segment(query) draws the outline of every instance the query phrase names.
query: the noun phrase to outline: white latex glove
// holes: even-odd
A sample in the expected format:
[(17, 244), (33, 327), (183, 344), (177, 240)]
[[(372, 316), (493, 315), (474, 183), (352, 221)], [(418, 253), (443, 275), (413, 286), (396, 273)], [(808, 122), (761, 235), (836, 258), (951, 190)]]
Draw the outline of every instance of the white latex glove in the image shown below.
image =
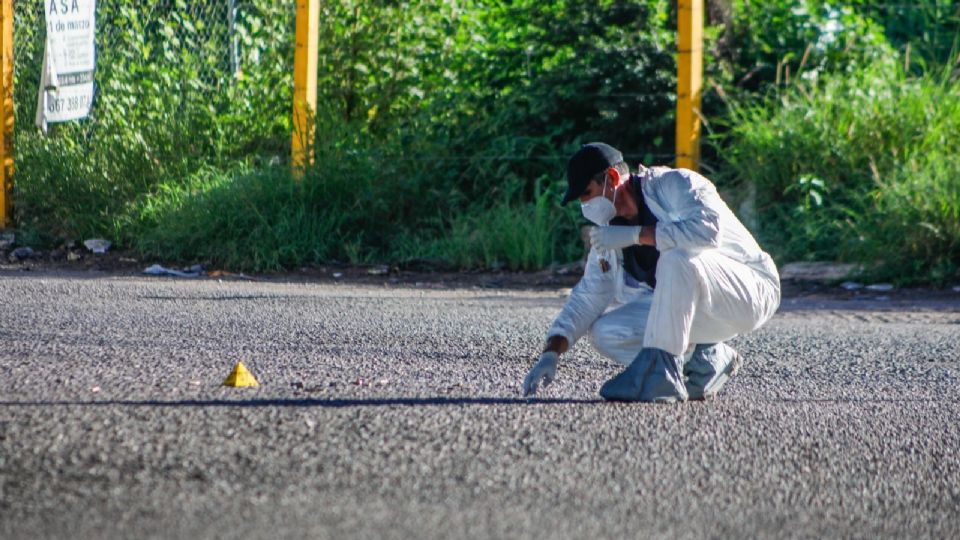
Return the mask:
[(602, 251), (621, 249), (635, 244), (639, 244), (639, 238), (641, 231), (641, 226), (604, 226), (602, 227), (591, 227), (589, 231), (591, 246)]
[(555, 379), (556, 375), (558, 360), (558, 354), (552, 351), (548, 351), (541, 354), (539, 359), (529, 372), (523, 383), (523, 393), (524, 397), (535, 395), (542, 380), (543, 386), (545, 389)]

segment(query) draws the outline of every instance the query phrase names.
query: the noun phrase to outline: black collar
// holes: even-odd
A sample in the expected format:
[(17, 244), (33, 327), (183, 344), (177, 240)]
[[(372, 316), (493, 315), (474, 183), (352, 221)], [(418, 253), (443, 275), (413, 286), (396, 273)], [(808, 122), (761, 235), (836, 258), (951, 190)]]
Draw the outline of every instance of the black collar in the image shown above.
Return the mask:
[(636, 225), (643, 225), (647, 226), (657, 224), (657, 219), (650, 210), (645, 200), (642, 189), (643, 175), (631, 174), (629, 181), (629, 187), (637, 206), (638, 210), (637, 216), (633, 219), (631, 224)]

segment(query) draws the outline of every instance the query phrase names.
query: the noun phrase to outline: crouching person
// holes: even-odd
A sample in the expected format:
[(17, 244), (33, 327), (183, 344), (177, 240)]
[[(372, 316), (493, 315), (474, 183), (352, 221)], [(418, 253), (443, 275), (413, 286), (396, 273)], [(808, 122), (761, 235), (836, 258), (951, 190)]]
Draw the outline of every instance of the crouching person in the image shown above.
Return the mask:
[(625, 367), (622, 371), (601, 386), (600, 395), (608, 400), (670, 402), (713, 397), (738, 370), (741, 360), (738, 353), (724, 342), (735, 336), (758, 328), (773, 316), (780, 303), (780, 278), (771, 257), (765, 253), (721, 198), (710, 181), (694, 171), (662, 167), (642, 168), (632, 175), (618, 150), (602, 142), (585, 145), (572, 156), (567, 167), (568, 188), (561, 205), (578, 198), (584, 216), (596, 225), (590, 229), (591, 246), (584, 273), (548, 332), (544, 351), (523, 382), (524, 395), (532, 395), (555, 379), (559, 357), (588, 332), (597, 351)]

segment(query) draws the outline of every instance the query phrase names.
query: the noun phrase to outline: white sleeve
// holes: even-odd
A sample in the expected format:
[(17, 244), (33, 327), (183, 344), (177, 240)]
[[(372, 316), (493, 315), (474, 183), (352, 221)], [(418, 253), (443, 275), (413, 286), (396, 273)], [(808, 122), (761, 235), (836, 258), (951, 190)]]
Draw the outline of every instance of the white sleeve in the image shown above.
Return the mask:
[(604, 311), (612, 301), (616, 291), (615, 277), (619, 273), (615, 270), (619, 263), (616, 258), (617, 252), (607, 252), (604, 257), (611, 265), (607, 272), (602, 271), (600, 263), (601, 255), (596, 249), (590, 249), (583, 277), (572, 290), (560, 313), (556, 318), (547, 333), (547, 337), (560, 336), (565, 337), (570, 347), (585, 334), (593, 323)]
[(666, 172), (644, 186), (645, 195), (657, 202), (669, 219), (659, 221), (656, 226), (657, 250), (664, 251), (674, 248), (682, 248), (694, 250), (719, 247), (720, 241), (720, 215), (716, 204), (721, 202), (713, 184), (698, 174), (691, 171), (681, 169)]

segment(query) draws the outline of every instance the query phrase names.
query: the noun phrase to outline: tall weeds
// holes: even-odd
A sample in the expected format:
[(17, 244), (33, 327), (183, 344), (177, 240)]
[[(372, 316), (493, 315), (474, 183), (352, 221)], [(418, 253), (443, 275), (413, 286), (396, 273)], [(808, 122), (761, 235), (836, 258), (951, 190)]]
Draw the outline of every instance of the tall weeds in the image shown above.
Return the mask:
[(960, 82), (950, 70), (928, 71), (918, 76), (907, 75), (900, 60), (891, 56), (847, 72), (824, 77), (818, 82), (799, 82), (768, 97), (764, 102), (733, 106), (731, 131), (718, 142), (729, 170), (728, 179), (743, 186), (755, 185), (759, 235), (780, 260), (843, 260), (863, 263), (869, 275), (902, 283), (955, 280), (960, 263), (958, 236), (960, 144)]

